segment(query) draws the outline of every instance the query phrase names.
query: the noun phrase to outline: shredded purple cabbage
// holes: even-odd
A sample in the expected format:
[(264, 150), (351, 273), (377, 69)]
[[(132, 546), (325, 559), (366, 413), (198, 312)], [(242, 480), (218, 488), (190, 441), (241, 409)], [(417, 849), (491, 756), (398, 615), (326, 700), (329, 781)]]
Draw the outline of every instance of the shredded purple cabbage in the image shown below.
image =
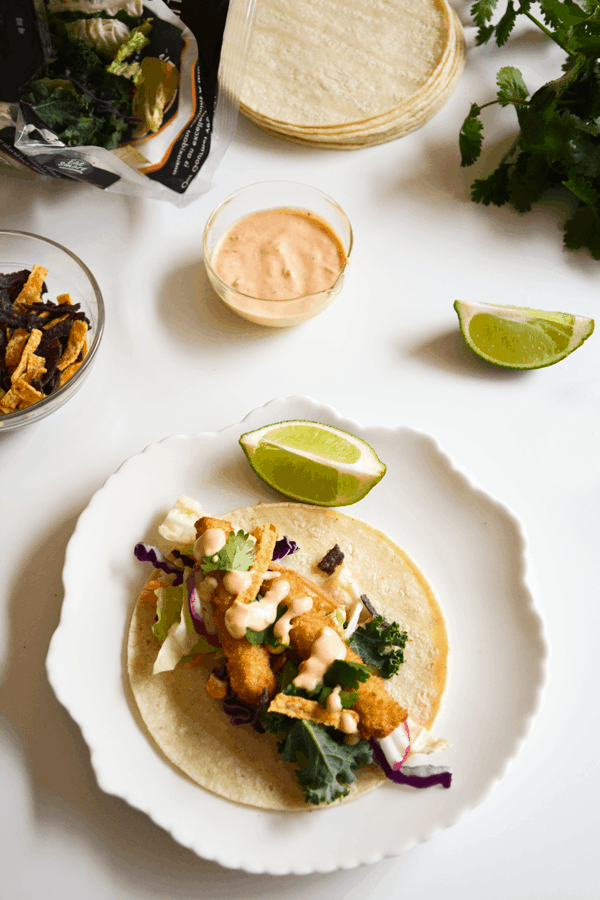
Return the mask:
[(198, 609), (200, 605), (199, 598), (195, 582), (195, 575), (193, 570), (186, 579), (186, 588), (188, 599), (188, 606), (191, 618), (197, 633), (201, 634), (205, 633), (205, 624), (202, 615), (196, 611), (194, 604), (195, 600)]
[(222, 702), (224, 711), (229, 717), (233, 725), (237, 726), (249, 724), (259, 733), (266, 732), (259, 720), (262, 711), (269, 701), (268, 691), (265, 687), (258, 706), (254, 707), (239, 698), (230, 686), (226, 665), (223, 663), (212, 671), (215, 677), (227, 683), (228, 687), (227, 695)]
[(297, 551), (298, 547), (297, 543), (285, 536), (276, 542), (273, 553), (272, 558), (275, 561), (281, 560), (287, 556), (292, 554)]
[(184, 567), (188, 567), (192, 568), (196, 566), (197, 562), (194, 558), (182, 553), (174, 548), (171, 552), (175, 558), (179, 560)]
[(134, 554), (139, 561), (152, 563), (154, 567), (168, 574), (174, 574), (175, 578), (173, 582), (173, 586), (177, 586), (183, 584), (183, 569), (178, 565), (166, 559), (163, 553), (156, 547), (152, 545), (140, 542), (134, 547)]
[(198, 593), (195, 582), (195, 569), (188, 574), (186, 581), (186, 587), (188, 607), (190, 614), (196, 633), (206, 638), (209, 644), (215, 647), (219, 647), (220, 643), (218, 633), (209, 631), (209, 625), (204, 619), (201, 613), (196, 612), (194, 605), (194, 600), (197, 600), (197, 607), (201, 609)]
[(427, 788), (438, 784), (447, 789), (451, 787), (452, 775), (447, 768), (428, 765), (413, 767), (403, 766), (399, 769), (391, 768), (378, 742), (374, 739), (369, 739), (376, 761), (382, 769), (387, 778), (397, 784), (406, 785), (417, 788)]

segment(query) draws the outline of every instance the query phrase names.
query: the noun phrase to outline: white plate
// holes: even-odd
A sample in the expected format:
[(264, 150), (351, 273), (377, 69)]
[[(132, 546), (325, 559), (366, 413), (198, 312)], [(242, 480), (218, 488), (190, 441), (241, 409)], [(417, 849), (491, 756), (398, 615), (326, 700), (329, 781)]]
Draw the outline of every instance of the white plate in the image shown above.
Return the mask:
[[(547, 653), (542, 622), (526, 583), (526, 547), (520, 524), (505, 507), (474, 486), (458, 470), (430, 436), (407, 428), (365, 428), (306, 398), (277, 399), (222, 432), (169, 437), (126, 461), (95, 495), (80, 518), (65, 555), (63, 613), (49, 650), (46, 671), (57, 696), (83, 730), (100, 787), (143, 811), (184, 846), (227, 867), (275, 874), (325, 872), (373, 862), (398, 854), (455, 823), (463, 813), (479, 804), (504, 773), (530, 728), (541, 699)], [(348, 511), (389, 533), (413, 558), (431, 582), (446, 615), (452, 653), (449, 684), (434, 734), (448, 738), (453, 746), (437, 759), (453, 768), (453, 787), (418, 790), (387, 784), (348, 805), (305, 813), (266, 812), (232, 804), (198, 788), (163, 759), (145, 734), (128, 691), (125, 660), (125, 637), (133, 604), (147, 571), (132, 556), (136, 542), (156, 538), (155, 527), (180, 493), (198, 498), (206, 511), (217, 515), (237, 506), (281, 498), (258, 481), (238, 445), (239, 434), (272, 422), (294, 418), (322, 421), (357, 434), (369, 442), (388, 466), (384, 481)]]

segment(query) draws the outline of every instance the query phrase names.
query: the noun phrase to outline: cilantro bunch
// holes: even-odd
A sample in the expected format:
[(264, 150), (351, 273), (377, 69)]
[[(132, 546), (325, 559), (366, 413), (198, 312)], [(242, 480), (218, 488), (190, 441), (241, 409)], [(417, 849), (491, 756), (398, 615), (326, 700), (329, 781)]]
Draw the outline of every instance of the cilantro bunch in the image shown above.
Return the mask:
[(571, 0), (540, 0), (535, 5), (536, 15), (532, 14), (533, 0), (508, 0), (506, 9), (495, 25), (491, 23), (498, 0), (477, 0), (470, 9), (478, 29), (477, 42), (482, 45), (493, 38), (499, 47), (506, 43), (519, 16), (524, 16), (565, 51), (566, 57), (561, 76), (545, 85), (530, 97), (520, 71), (512, 66), (503, 67), (497, 74), (497, 100), (482, 104), (473, 103), (460, 131), (461, 166), (471, 166), (482, 152), (483, 130), (480, 114), (485, 107), (495, 104), (514, 107), (520, 128), (517, 138), (492, 173), (473, 182), (471, 192), (472, 201), (501, 206), (508, 202), (521, 212), (527, 212), (550, 188), (563, 187), (568, 193), (574, 209), (564, 225), (564, 244), (570, 249), (588, 248), (595, 259), (600, 259), (600, 61), (600, 0), (583, 0), (581, 5)]

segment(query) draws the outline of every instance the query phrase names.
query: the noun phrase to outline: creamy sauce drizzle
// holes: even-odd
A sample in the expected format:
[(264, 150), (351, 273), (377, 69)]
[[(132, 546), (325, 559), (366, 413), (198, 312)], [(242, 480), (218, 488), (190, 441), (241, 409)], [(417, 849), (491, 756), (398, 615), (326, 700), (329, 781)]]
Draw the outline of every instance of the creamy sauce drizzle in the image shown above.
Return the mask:
[(312, 646), (310, 657), (300, 664), (300, 670), (293, 682), (297, 687), (310, 691), (321, 685), (324, 674), (335, 660), (345, 658), (347, 650), (346, 646), (336, 631), (332, 628), (325, 626)]
[(287, 642), (292, 625), (293, 618), (306, 613), (312, 609), (313, 601), (311, 597), (307, 596), (294, 598), (286, 611), (277, 621), (274, 628), (274, 634), (281, 644)]
[(208, 528), (195, 542), (193, 551), (195, 558), (199, 560), (208, 557), (212, 557), (220, 551), (225, 545), (227, 541), (227, 537), (224, 530), (219, 528)]
[(342, 705), (340, 697), (341, 686), (337, 684), (333, 689), (331, 693), (327, 699), (326, 707), (328, 712), (333, 713), (342, 711)]
[(328, 290), (336, 281), (347, 259), (342, 244), (325, 220), (310, 211), (282, 208), (272, 208), (252, 213), (235, 222), (223, 235), (212, 257), (212, 268), (222, 280), (244, 295), (267, 300), (287, 300)]
[(347, 735), (355, 734), (357, 731), (357, 723), (354, 717), (353, 718), (347, 710), (341, 713), (339, 729)]
[(238, 594), (247, 589), (250, 585), (252, 581), (252, 573), (232, 570), (227, 572), (223, 578), (223, 584), (225, 588), (229, 593)]
[(225, 624), (230, 634), (235, 638), (245, 638), (247, 628), (257, 631), (261, 631), (276, 620), (278, 604), (286, 597), (290, 588), (288, 581), (280, 580), (273, 585), (261, 600), (250, 603), (243, 603), (236, 599), (225, 614)]

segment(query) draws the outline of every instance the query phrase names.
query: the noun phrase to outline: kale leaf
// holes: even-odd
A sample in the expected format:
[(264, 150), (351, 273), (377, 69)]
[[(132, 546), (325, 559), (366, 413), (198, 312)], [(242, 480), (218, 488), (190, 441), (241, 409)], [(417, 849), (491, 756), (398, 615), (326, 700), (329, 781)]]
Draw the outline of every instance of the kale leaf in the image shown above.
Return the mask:
[(240, 529), (237, 533), (230, 532), (226, 543), (218, 553), (210, 557), (204, 557), (200, 567), (204, 575), (214, 571), (248, 571), (254, 562), (255, 552), (255, 545), (249, 534)]
[[(334, 728), (304, 720), (296, 719), (281, 713), (271, 713), (265, 710), (260, 717), (261, 724), (267, 731), (278, 736), (277, 750), (286, 762), (297, 763), (296, 775), (307, 802), (315, 805), (331, 802), (348, 794), (348, 785), (356, 780), (356, 769), (372, 762), (373, 758), (371, 746), (367, 740), (361, 740), (354, 745), (344, 744), (344, 735)], [(324, 703), (332, 688), (319, 687), (314, 691), (308, 692), (289, 683), (281, 692), (294, 696), (301, 696)], [(340, 692), (343, 708), (349, 708), (357, 696), (346, 692)]]
[(284, 761), (299, 764), (296, 772), (298, 783), (302, 786), (305, 800), (312, 804), (330, 803), (348, 794), (349, 790), (348, 785), (356, 780), (356, 769), (372, 762), (372, 749), (367, 741), (362, 740), (353, 745), (344, 744), (343, 737), (338, 741), (333, 730), (319, 724), (304, 720), (295, 720), (283, 743), (282, 756)]
[(31, 106), (36, 114), (57, 137), (68, 146), (87, 145), (115, 149), (130, 134), (132, 123), (131, 83), (127, 78), (107, 72), (105, 62), (87, 42), (72, 38), (63, 30), (51, 31), (54, 58), (45, 63), (21, 89), (21, 101)]
[(375, 616), (372, 620), (357, 628), (349, 640), (349, 645), (362, 659), (365, 664), (376, 667), (380, 676), (385, 679), (389, 678), (398, 672), (400, 666), (404, 661), (404, 650), (407, 640), (407, 632), (400, 632), (400, 626), (394, 622), (388, 624), (382, 616)]

